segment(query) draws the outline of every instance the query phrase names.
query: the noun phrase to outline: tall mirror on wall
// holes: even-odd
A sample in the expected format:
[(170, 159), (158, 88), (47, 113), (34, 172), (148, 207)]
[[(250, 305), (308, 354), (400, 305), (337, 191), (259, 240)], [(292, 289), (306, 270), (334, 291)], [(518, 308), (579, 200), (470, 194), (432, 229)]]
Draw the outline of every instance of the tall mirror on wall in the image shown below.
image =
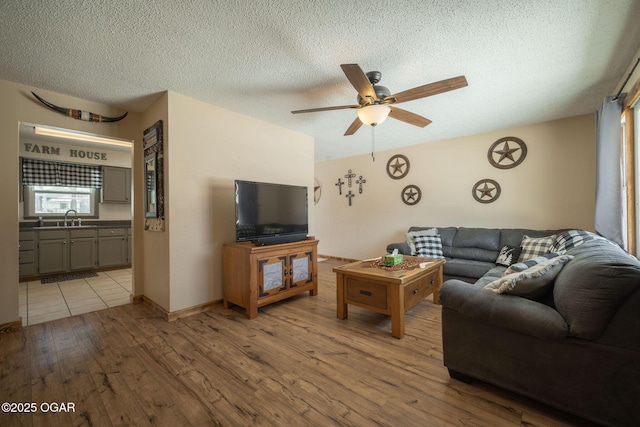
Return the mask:
[(157, 203), (157, 154), (155, 152), (145, 157), (144, 163), (145, 189), (144, 195), (145, 213), (145, 218), (155, 218), (158, 216)]

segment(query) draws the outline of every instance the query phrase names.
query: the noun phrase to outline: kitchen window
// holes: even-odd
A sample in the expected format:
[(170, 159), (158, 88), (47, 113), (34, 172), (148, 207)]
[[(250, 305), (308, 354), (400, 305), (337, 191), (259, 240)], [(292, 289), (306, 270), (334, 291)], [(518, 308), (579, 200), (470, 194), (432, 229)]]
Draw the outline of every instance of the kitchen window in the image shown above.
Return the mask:
[(98, 217), (98, 190), (94, 188), (84, 187), (55, 186), (33, 185), (24, 185), (24, 192), (25, 210), (24, 214), (25, 218), (52, 217), (61, 218), (68, 210), (72, 209), (77, 212), (77, 217)]
[(48, 218), (61, 218), (69, 210), (77, 211), (77, 217), (98, 217), (98, 197), (102, 184), (102, 170), (100, 166), (80, 164), (54, 162), (35, 159), (21, 158), (22, 180), (24, 192), (24, 218), (34, 219), (39, 217)]

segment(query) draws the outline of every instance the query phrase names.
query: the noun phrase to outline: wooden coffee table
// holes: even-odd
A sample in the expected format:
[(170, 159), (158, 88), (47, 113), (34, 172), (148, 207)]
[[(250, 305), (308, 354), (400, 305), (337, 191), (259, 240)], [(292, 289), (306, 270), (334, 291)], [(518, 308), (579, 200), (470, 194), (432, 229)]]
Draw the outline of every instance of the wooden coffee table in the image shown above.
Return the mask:
[[(392, 336), (399, 339), (403, 338), (405, 330), (404, 313), (429, 295), (433, 293), (433, 303), (438, 304), (438, 290), (442, 283), (442, 269), (446, 260), (405, 256), (405, 264), (414, 264), (416, 266), (398, 270), (390, 270), (376, 266), (376, 261), (360, 261), (333, 268), (337, 281), (337, 318), (346, 320), (348, 316), (348, 303), (391, 316), (392, 328)], [(421, 268), (419, 263), (427, 263)]]

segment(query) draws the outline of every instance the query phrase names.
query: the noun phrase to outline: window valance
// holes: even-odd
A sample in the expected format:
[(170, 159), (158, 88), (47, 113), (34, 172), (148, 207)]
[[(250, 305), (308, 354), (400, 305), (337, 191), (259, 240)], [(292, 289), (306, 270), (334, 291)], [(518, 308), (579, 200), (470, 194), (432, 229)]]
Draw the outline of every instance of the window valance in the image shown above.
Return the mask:
[(66, 186), (102, 188), (102, 171), (101, 166), (67, 163), (56, 162), (34, 159), (22, 158), (22, 181), (23, 185), (37, 185)]

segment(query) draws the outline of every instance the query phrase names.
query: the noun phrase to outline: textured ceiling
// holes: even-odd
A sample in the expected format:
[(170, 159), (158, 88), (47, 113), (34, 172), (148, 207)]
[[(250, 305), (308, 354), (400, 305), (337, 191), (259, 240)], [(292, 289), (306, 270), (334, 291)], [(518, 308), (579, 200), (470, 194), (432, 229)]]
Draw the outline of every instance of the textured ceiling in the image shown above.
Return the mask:
[(58, 0), (0, 0), (0, 78), (136, 111), (142, 111), (163, 91), (170, 90), (315, 137), (316, 161), (367, 153), (371, 148), (371, 129), (364, 126), (353, 136), (342, 136), (355, 117), (355, 109), (292, 115), (291, 110), (356, 103), (356, 93), (340, 69), (340, 63), (357, 63), (366, 71), (382, 71), (381, 83), (395, 93), (420, 85), (465, 74), (469, 87), (402, 104), (402, 108), (429, 118), (434, 122), (423, 129), (390, 119), (376, 128), (376, 148), (381, 150), (588, 113), (596, 111), (604, 96), (613, 94), (640, 46), (640, 0), (535, 0), (435, 1), (262, 0), (248, 1), (192, 0), (96, 0), (90, 1)]

